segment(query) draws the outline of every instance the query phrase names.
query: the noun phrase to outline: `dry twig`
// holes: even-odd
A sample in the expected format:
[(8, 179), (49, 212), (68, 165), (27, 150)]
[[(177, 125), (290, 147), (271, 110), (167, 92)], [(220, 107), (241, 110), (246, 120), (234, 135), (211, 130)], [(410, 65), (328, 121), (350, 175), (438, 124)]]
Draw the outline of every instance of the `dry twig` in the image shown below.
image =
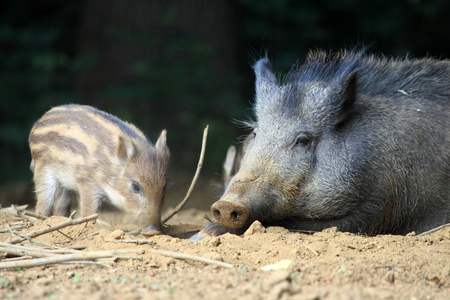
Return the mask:
[(30, 225), (34, 225), (32, 223), (28, 222), (21, 222), (17, 223), (10, 223), (7, 225), (7, 229), (4, 229), (0, 230), (0, 233), (6, 233), (11, 231), (9, 230), (22, 230), (30, 227)]
[(122, 243), (134, 243), (138, 245), (145, 244), (153, 244), (155, 243), (151, 240), (144, 239), (140, 239), (138, 240), (105, 240), (105, 242)]
[(309, 250), (314, 254), (317, 256), (319, 255), (319, 253), (305, 243), (303, 240), (299, 239), (300, 240), (296, 240), (302, 243), (305, 248)]
[(122, 254), (131, 253), (137, 253), (142, 254), (144, 250), (126, 249), (123, 250), (107, 251), (80, 252), (72, 254), (56, 255), (47, 256), (42, 258), (27, 260), (4, 262), (0, 262), (0, 269), (15, 268), (22, 268), (53, 264), (69, 262), (100, 259), (101, 258), (108, 258)]
[(187, 202), (189, 199), (199, 176), (203, 163), (205, 153), (206, 143), (209, 125), (208, 124), (204, 130), (202, 144), (201, 152), (196, 172), (186, 195), (183, 201), (179, 203), (175, 209), (162, 221), (163, 225), (165, 223), (177, 213), (178, 213)]
[(203, 213), (203, 218), (210, 222), (210, 223), (214, 223), (215, 221), (216, 220), (212, 219), (212, 217), (205, 213), (204, 215)]
[(45, 215), (35, 213), (25, 210), (23, 210), (23, 214), (26, 215), (39, 219), (44, 220), (45, 220), (49, 217), (43, 216)]
[(9, 207), (1, 208), (1, 205), (0, 207), (0, 211), (3, 211), (9, 214), (15, 215), (14, 214), (14, 212), (17, 210), (21, 210), (21, 211), (25, 210), (28, 206), (29, 205), (15, 206), (17, 205), (12, 205)]
[(31, 243), (37, 244), (43, 246), (52, 248), (56, 248), (57, 247), (46, 243), (36, 241), (31, 238), (27, 236), (17, 232), (13, 230), (7, 225), (6, 227), (10, 233), (18, 236), (22, 238), (24, 239), (22, 240), (27, 240)]
[(80, 253), (64, 255), (54, 255), (50, 257), (40, 258), (28, 260), (9, 262), (0, 262), (0, 269), (15, 268), (22, 268), (38, 266), (51, 264), (55, 264), (63, 262), (83, 260), (91, 260), (101, 258), (106, 258), (111, 257), (114, 255), (112, 252), (104, 251), (96, 251), (94, 252)]
[(23, 241), (27, 238), (32, 238), (54, 231), (63, 228), (67, 226), (74, 225), (90, 221), (97, 218), (99, 214), (93, 214), (93, 215), (82, 218), (73, 219), (73, 215), (77, 212), (75, 210), (69, 217), (66, 221), (60, 223), (41, 230), (38, 230), (27, 235), (7, 241), (7, 242), (11, 244), (15, 244)]
[(22, 211), (16, 210), (16, 215), (15, 215), (16, 217), (24, 219), (30, 223), (34, 225), (38, 222), (35, 220), (33, 220), (29, 217), (25, 215)]
[(34, 258), (47, 257), (52, 257), (60, 255), (58, 254), (52, 254), (42, 251), (36, 250), (32, 250), (26, 249), (28, 250), (23, 249), (19, 249), (8, 247), (9, 248), (1, 247), (0, 248), (0, 253), (5, 253), (16, 256), (22, 257), (23, 260), (25, 256), (29, 256)]
[(21, 256), (19, 257), (15, 257), (2, 259), (2, 262), (10, 261), (14, 261), (21, 260), (34, 258), (31, 256)]
[(61, 262), (61, 264), (92, 264), (102, 266), (107, 268), (111, 268), (112, 267), (106, 264), (94, 261), (70, 261), (68, 262)]
[(57, 247), (55, 246), (50, 247), (53, 249), (48, 249), (41, 247), (34, 247), (36, 246), (30, 247), (11, 244), (4, 242), (0, 242), (0, 247), (6, 248), (9, 249), (15, 249), (28, 251), (35, 251), (44, 252), (52, 254), (59, 254), (76, 253), (80, 251), (74, 249)]
[(188, 254), (174, 252), (162, 250), (151, 249), (147, 251), (149, 251), (152, 253), (162, 255), (168, 257), (176, 258), (177, 259), (190, 260), (202, 262), (207, 264), (216, 265), (220, 267), (228, 268), (229, 269), (233, 268), (233, 265), (219, 261), (206, 258)]

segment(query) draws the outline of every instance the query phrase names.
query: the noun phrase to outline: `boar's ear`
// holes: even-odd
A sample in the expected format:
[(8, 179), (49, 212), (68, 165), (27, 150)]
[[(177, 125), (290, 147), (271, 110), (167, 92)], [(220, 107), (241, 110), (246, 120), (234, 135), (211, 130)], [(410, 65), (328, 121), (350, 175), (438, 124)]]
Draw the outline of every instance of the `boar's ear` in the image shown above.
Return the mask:
[(277, 84), (278, 82), (275, 75), (273, 74), (271, 64), (268, 58), (266, 57), (257, 61), (253, 67), (255, 72), (257, 83), (258, 85), (258, 80), (264, 80)]
[(137, 151), (136, 147), (133, 141), (129, 139), (129, 138), (122, 135), (120, 137), (119, 135), (118, 152), (118, 156), (121, 162), (124, 163), (135, 155)]
[(273, 87), (277, 86), (278, 82), (276, 78), (271, 69), (271, 65), (269, 59), (266, 57), (256, 62), (253, 68), (255, 72), (256, 78), (255, 84), (256, 98), (256, 104), (255, 108), (258, 115), (260, 113), (263, 111), (267, 104), (269, 104), (276, 98), (273, 94), (274, 90)]
[(257, 93), (262, 88), (268, 84), (272, 84), (277, 85), (278, 83), (276, 76), (273, 73), (271, 68), (271, 64), (268, 58), (266, 57), (257, 61), (253, 68), (254, 68), (255, 73), (256, 77), (256, 83), (255, 83)]
[(339, 126), (344, 123), (348, 119), (355, 109), (355, 105), (354, 105), (356, 98), (356, 86), (357, 72), (353, 72), (344, 78), (342, 86), (342, 90), (339, 93), (338, 100), (339, 98), (339, 105), (340, 109), (335, 123), (336, 126)]
[(157, 152), (163, 153), (164, 155), (169, 156), (169, 150), (167, 146), (166, 139), (167, 134), (166, 130), (163, 130), (160, 135), (155, 145), (155, 150), (156, 148)]

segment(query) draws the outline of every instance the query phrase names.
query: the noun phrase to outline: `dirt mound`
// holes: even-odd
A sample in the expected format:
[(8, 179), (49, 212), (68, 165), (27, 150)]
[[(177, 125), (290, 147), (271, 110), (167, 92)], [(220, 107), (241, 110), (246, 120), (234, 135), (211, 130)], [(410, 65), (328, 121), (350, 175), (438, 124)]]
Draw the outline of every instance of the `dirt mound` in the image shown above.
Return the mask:
[[(450, 299), (450, 227), (424, 236), (396, 236), (388, 235), (369, 237), (340, 232), (333, 228), (312, 234), (292, 232), (280, 227), (263, 227), (256, 224), (242, 236), (227, 234), (194, 242), (184, 239), (207, 223), (201, 216), (204, 212), (192, 209), (179, 213), (166, 229), (170, 235), (146, 237), (146, 244), (130, 243), (126, 241), (140, 239), (127, 231), (136, 229), (122, 217), (111, 214), (101, 215), (100, 221), (70, 226), (35, 238), (36, 242), (44, 243), (66, 248), (80, 249), (84, 252), (99, 251), (132, 250), (137, 253), (122, 254), (101, 260), (102, 265), (82, 264), (55, 264), (22, 269), (0, 269), (0, 298), (27, 299), (146, 299), (166, 299), (170, 297), (177, 299), (362, 299)], [(230, 269), (193, 260), (180, 259), (154, 254), (151, 250), (164, 250), (222, 261), (234, 266)], [(7, 241), (15, 237), (5, 230), (7, 225), (11, 228), (16, 228), (25, 221), (2, 212), (0, 216), (0, 241)], [(63, 222), (66, 218), (52, 217), (27, 228), (24, 224), (20, 233), (25, 234)], [(27, 240), (21, 245), (31, 245)], [(179, 224), (180, 220), (188, 224)], [(114, 225), (111, 220), (117, 221)]]

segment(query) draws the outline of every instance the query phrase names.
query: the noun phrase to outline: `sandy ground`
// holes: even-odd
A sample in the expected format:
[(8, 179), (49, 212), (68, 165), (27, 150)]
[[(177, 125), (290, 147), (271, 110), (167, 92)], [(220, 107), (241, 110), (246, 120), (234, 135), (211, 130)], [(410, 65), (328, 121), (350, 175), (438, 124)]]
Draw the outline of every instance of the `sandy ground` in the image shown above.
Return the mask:
[[(129, 235), (123, 233), (136, 228), (120, 213), (102, 213), (97, 224), (75, 225), (35, 238), (36, 241), (67, 248), (75, 248), (85, 252), (124, 249), (143, 250), (137, 253), (122, 254), (118, 257), (99, 260), (104, 265), (80, 264), (57, 264), (25, 268), (0, 269), (0, 299), (172, 299), (450, 299), (450, 227), (424, 236), (399, 236), (387, 235), (372, 237), (362, 236), (337, 231), (335, 227), (312, 234), (292, 232), (280, 227), (263, 227), (256, 224), (242, 236), (228, 234), (218, 237), (207, 238), (198, 242), (192, 242), (184, 238), (208, 223), (202, 216), (204, 212), (194, 209), (187, 209), (176, 215), (166, 228), (170, 235), (147, 237)], [(231, 269), (189, 260), (168, 257), (151, 253), (153, 249), (170, 251), (213, 259), (231, 264)], [(52, 217), (20, 231), (24, 233), (35, 231), (65, 221), (64, 217)], [(17, 225), (25, 220), (2, 213), (0, 217), (0, 229)], [(150, 244), (123, 243), (124, 240), (148, 239)], [(8, 232), (1, 232), (0, 241), (6, 241), (14, 237)], [(0, 262), (5, 262), (5, 256), (0, 254)], [(29, 245), (28, 240), (21, 245)], [(262, 270), (267, 265), (270, 270)]]

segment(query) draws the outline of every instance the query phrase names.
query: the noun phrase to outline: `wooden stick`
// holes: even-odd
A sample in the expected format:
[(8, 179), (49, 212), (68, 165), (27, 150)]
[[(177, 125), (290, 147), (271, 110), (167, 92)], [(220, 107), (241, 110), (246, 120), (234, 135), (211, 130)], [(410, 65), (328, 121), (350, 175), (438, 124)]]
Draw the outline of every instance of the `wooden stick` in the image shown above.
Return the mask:
[(186, 195), (183, 201), (179, 203), (177, 207), (162, 221), (163, 225), (165, 223), (177, 213), (178, 213), (187, 202), (189, 199), (199, 176), (200, 172), (202, 168), (205, 152), (207, 136), (208, 132), (209, 125), (208, 124), (204, 130), (202, 144), (201, 152), (196, 172)]
[(151, 240), (145, 239), (138, 240), (134, 239), (136, 240), (105, 240), (105, 242), (122, 243), (134, 243), (138, 245), (143, 244), (153, 244), (155, 243)]
[(90, 221), (97, 218), (99, 214), (95, 214), (82, 218), (73, 219), (73, 215), (77, 212), (75, 210), (69, 217), (67, 220), (61, 223), (51, 226), (47, 228), (30, 233), (27, 235), (7, 241), (7, 242), (11, 244), (15, 244), (23, 241), (27, 238), (24, 237), (32, 238), (51, 232), (65, 227), (67, 226), (74, 225)]
[[(44, 220), (48, 218), (49, 217), (44, 216), (41, 214), (30, 212), (26, 210), (26, 209), (28, 205), (25, 207), (20, 207), (12, 206), (13, 209), (14, 207), (17, 216), (24, 218), (26, 218), (28, 221), (29, 219), (29, 218), (25, 216), (30, 216), (35, 218), (38, 219)], [(37, 222), (34, 222), (30, 220), (30, 222), (35, 223)]]
[(51, 250), (40, 247), (30, 247), (17, 245), (11, 244), (4, 242), (0, 242), (0, 247), (6, 248), (9, 249), (15, 249), (27, 251), (36, 251), (43, 252), (51, 254), (61, 254), (74, 253), (78, 253), (79, 251), (75, 249), (65, 248), (55, 247)]
[(427, 234), (432, 233), (446, 227), (450, 226), (450, 223), (446, 223), (448, 224), (444, 224), (428, 231), (424, 232), (421, 233), (416, 236), (422, 236)]
[(36, 220), (32, 220), (29, 216), (26, 216), (23, 212), (25, 211), (22, 211), (16, 210), (16, 217), (25, 219), (26, 220), (30, 223), (34, 225), (35, 224), (38, 222)]
[(147, 251), (149, 251), (152, 253), (174, 258), (179, 259), (188, 260), (199, 261), (208, 264), (215, 265), (226, 268), (231, 269), (234, 267), (233, 265), (215, 260), (205, 258), (198, 256), (193, 255), (174, 252), (162, 250), (151, 249)]
[(107, 268), (111, 268), (112, 267), (108, 265), (103, 263), (92, 261), (70, 261), (68, 262), (61, 262), (61, 264), (92, 264), (102, 266)]
[(305, 243), (303, 240), (299, 239), (300, 240), (296, 240), (302, 243), (305, 248), (309, 250), (314, 254), (317, 256), (319, 255), (319, 253)]
[(109, 258), (118, 255), (126, 253), (142, 253), (142, 250), (128, 249), (123, 250), (109, 251), (102, 251), (82, 252), (74, 254), (58, 255), (53, 255), (49, 257), (27, 260), (20, 261), (6, 262), (0, 262), (0, 269), (15, 268), (22, 268), (38, 266), (66, 262), (84, 260), (91, 260), (103, 258)]
[(214, 223), (215, 221), (216, 220), (212, 219), (212, 217), (205, 213), (203, 214), (203, 218), (210, 222), (210, 223)]
[[(0, 233), (6, 233), (11, 231), (9, 230), (22, 230), (30, 227), (31, 226), (24, 225), (20, 226), (19, 224), (23, 224), (21, 223), (12, 223), (8, 225), (8, 229), (6, 229), (0, 230)], [(22, 223), (25, 224), (32, 225), (31, 223), (25, 222), (27, 223)]]
[(22, 256), (18, 257), (8, 258), (2, 259), (3, 262), (10, 261), (14, 261), (26, 259), (30, 259), (34, 257), (31, 256)]
[(24, 239), (24, 240), (28, 240), (31, 243), (37, 244), (43, 246), (52, 248), (56, 248), (57, 247), (46, 243), (36, 241), (29, 237), (15, 231), (10, 228), (8, 224), (7, 226), (6, 226), (10, 233), (18, 236)]
[(144, 254), (145, 252), (145, 250), (143, 249), (118, 249), (120, 250), (115, 250), (113, 251), (114, 255), (126, 254), (131, 253), (140, 254)]
[(27, 215), (38, 219), (45, 220), (49, 217), (47, 217), (41, 214), (35, 213), (25, 210), (23, 212), (24, 215)]
[(317, 256), (319, 255), (318, 252), (313, 249), (309, 246), (305, 244), (303, 244), (305, 247), (306, 248), (311, 251), (311, 252)]
[(79, 239), (78, 238), (85, 229), (87, 226), (87, 222), (86, 222), (83, 227), (78, 233), (75, 237), (75, 239)]
[(0, 247), (0, 253), (6, 253), (12, 255), (19, 256), (30, 256), (34, 258), (47, 257), (54, 257), (59, 255), (61, 254), (51, 254), (46, 252), (38, 251), (40, 250), (35, 251), (31, 250), (24, 250), (13, 248), (7, 247), (9, 248)]
[(142, 260), (144, 259), (140, 256), (115, 256), (119, 259), (129, 259), (134, 260), (132, 259), (137, 260)]
[(22, 261), (8, 262), (0, 262), (0, 269), (13, 268), (22, 268), (38, 266), (58, 263), (70, 261), (85, 260), (91, 260), (101, 258), (107, 258), (113, 256), (113, 252), (101, 251), (94, 252), (80, 253), (75, 254), (61, 255), (55, 255), (51, 257), (40, 258), (36, 259)]
[(14, 205), (12, 205), (9, 207), (1, 208), (1, 205), (0, 207), (0, 211), (4, 211), (10, 214), (11, 214), (16, 210), (24, 210), (29, 206), (27, 205), (18, 206)]

